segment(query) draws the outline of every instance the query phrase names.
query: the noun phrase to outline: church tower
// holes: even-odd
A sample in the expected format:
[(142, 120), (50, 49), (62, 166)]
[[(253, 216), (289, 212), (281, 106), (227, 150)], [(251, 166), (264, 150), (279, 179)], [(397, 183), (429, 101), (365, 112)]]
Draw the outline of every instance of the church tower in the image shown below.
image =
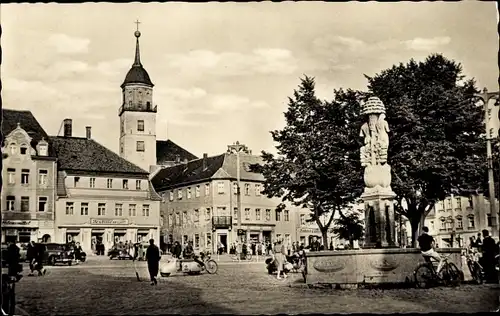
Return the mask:
[(153, 105), (153, 85), (147, 72), (143, 67), (140, 60), (139, 38), (141, 34), (138, 29), (135, 33), (136, 43), (135, 59), (131, 68), (128, 72), (122, 85), (122, 105), (119, 110), (120, 124), (120, 156), (149, 172), (151, 167), (156, 165), (156, 119), (157, 107)]

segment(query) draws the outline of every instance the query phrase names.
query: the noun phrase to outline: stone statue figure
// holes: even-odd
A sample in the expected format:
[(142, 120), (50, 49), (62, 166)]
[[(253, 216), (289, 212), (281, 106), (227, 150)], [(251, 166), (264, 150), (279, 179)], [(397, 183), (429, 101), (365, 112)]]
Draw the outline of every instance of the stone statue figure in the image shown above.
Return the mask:
[(390, 131), (389, 128), (387, 121), (385, 119), (385, 114), (381, 113), (376, 124), (377, 133), (378, 151), (378, 162), (382, 164), (386, 162), (387, 160), (387, 152), (389, 143), (389, 139), (388, 132)]

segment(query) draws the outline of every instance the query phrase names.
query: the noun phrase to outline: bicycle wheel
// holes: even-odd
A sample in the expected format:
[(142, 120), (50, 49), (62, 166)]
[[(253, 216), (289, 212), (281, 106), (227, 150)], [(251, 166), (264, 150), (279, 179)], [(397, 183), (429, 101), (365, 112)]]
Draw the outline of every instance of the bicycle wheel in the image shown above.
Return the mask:
[(419, 288), (425, 289), (430, 287), (433, 283), (434, 279), (434, 273), (430, 267), (426, 264), (422, 264), (417, 267), (417, 268), (414, 273), (415, 281), (416, 286)]
[(205, 262), (205, 267), (206, 271), (210, 274), (214, 274), (216, 273), (218, 269), (218, 265), (214, 260), (210, 259)]
[(246, 255), (246, 260), (249, 260), (249, 262), (252, 258), (252, 254), (248, 253)]
[(483, 281), (481, 269), (479, 265), (475, 262), (469, 262), (468, 265), (469, 270), (474, 281), (474, 282), (478, 284), (482, 284)]
[(454, 263), (449, 262), (444, 265), (443, 270), (443, 275), (442, 279), (446, 286), (447, 285), (456, 286), (460, 284), (463, 278), (462, 276), (462, 272), (458, 269)]

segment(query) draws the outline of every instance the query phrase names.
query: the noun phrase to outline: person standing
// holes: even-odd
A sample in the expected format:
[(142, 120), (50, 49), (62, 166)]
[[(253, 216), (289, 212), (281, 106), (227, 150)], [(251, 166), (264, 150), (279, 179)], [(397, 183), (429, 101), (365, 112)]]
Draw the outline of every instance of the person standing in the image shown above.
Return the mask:
[(30, 276), (34, 276), (33, 271), (34, 273), (37, 254), (37, 250), (34, 241), (30, 241), (27, 247), (27, 259), (29, 263), (30, 271), (31, 272), (27, 275)]
[(8, 275), (14, 277), (19, 275), (17, 274), (21, 272), (22, 268), (21, 266), (20, 268), (20, 248), (13, 242), (11, 242), (8, 247), (7, 250), (7, 257), (5, 260), (7, 264), (8, 268)]
[(38, 271), (38, 275), (44, 275), (46, 274), (46, 270), (43, 266), (43, 262), (45, 257), (46, 248), (45, 244), (41, 243), (36, 244), (36, 250), (37, 248), (36, 255), (37, 253), (36, 261), (36, 265), (35, 269)]
[(281, 240), (278, 240), (277, 244), (275, 246), (274, 254), (275, 258), (275, 262), (277, 269), (277, 279), (281, 279), (280, 275), (283, 270), (283, 277), (287, 279), (287, 276), (284, 270), (285, 260), (285, 248)]
[(159, 262), (161, 258), (159, 249), (154, 243), (154, 239), (150, 239), (149, 241), (150, 245), (148, 247), (146, 251), (146, 258), (151, 281), (151, 285), (157, 285), (157, 280), (156, 278), (158, 274), (159, 268)]
[(497, 283), (497, 277), (495, 269), (495, 257), (498, 253), (498, 248), (495, 241), (489, 234), (489, 230), (483, 230), (482, 253), (481, 264), (484, 268), (486, 283)]

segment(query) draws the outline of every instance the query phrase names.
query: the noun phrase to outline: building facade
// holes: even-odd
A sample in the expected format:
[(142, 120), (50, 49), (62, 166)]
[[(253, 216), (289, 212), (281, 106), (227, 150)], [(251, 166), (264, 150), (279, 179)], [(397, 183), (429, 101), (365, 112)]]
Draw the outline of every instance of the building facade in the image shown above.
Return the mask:
[(129, 162), (93, 140), (89, 126), (86, 137), (71, 137), (71, 119), (65, 121), (64, 135), (50, 138), (58, 158), (57, 181), (57, 194), (55, 224), (56, 241), (62, 243), (74, 241), (81, 243), (83, 249), (89, 253), (93, 253), (97, 244), (103, 244), (106, 250), (119, 242), (137, 242), (146, 241), (151, 238), (159, 241), (160, 217), (159, 208), (160, 198), (154, 191), (148, 179), (148, 172)]
[(53, 224), (54, 216), (55, 190), (56, 159), (49, 138), (30, 111), (20, 111), (4, 109), (2, 113), (3, 117), (2, 126), (2, 132), (4, 136), (2, 147), (3, 164), (2, 173), (3, 182), (1, 195), (2, 215), (2, 243), (11, 241), (24, 243), (41, 240), (50, 241), (54, 236), (54, 228)]
[(425, 220), (425, 224), (429, 227), (430, 233), (434, 236), (439, 247), (461, 247), (469, 245), (469, 238), (478, 234), (485, 228), (491, 232), (492, 226), (492, 219), (488, 199), (481, 194), (469, 197), (457, 196), (452, 196), (438, 202)]

